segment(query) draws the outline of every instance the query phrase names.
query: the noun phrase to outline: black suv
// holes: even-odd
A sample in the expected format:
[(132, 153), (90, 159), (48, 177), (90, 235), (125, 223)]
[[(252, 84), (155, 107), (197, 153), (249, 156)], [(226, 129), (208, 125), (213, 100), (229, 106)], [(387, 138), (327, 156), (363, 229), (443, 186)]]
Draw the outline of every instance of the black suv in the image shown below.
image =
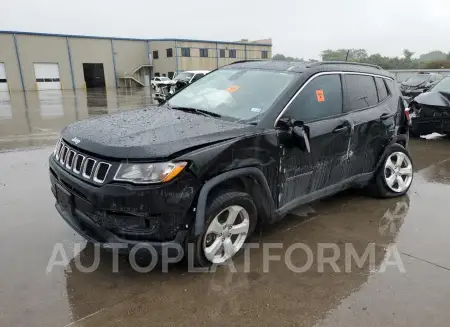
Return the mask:
[(195, 244), (194, 256), (197, 264), (221, 263), (236, 254), (255, 229), (257, 223), (267, 224), (279, 220), (296, 206), (322, 198), (352, 187), (365, 187), (376, 196), (391, 197), (403, 195), (410, 187), (413, 177), (412, 161), (407, 150), (409, 124), (398, 86), (389, 73), (375, 66), (336, 62), (306, 64), (275, 61), (244, 61), (220, 68), (182, 90), (158, 107), (128, 111), (78, 122), (66, 127), (49, 160), (52, 191), (57, 198), (56, 208), (64, 219), (79, 233), (92, 242), (136, 244), (145, 242), (160, 251), (173, 245)]

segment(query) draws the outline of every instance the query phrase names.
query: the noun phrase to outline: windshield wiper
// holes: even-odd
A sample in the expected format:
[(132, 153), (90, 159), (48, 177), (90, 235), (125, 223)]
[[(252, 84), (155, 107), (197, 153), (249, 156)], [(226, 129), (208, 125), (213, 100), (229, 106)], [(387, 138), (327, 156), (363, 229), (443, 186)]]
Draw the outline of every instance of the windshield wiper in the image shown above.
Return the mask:
[(186, 107), (174, 106), (170, 106), (171, 109), (173, 109), (187, 112), (194, 113), (209, 117), (217, 118), (221, 118), (221, 115), (215, 113), (200, 109)]

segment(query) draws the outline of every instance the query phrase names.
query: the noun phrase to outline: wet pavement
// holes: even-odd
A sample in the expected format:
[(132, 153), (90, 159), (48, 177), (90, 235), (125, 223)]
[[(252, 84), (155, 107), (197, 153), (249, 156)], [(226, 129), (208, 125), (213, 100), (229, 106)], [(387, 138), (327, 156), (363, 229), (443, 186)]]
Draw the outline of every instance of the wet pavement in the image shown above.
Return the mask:
[[(62, 95), (62, 101), (40, 100), (37, 94), (28, 94), (26, 106), (21, 98), (11, 97), (11, 110), (0, 109), (0, 189), (0, 326), (98, 327), (103, 326), (398, 326), (448, 326), (450, 319), (448, 304), (450, 297), (450, 216), (450, 139), (412, 140), (410, 146), (415, 165), (415, 179), (407, 197), (388, 200), (371, 199), (358, 190), (346, 192), (299, 209), (280, 223), (262, 231), (254, 239), (261, 247), (252, 250), (248, 268), (243, 255), (234, 261), (236, 273), (229, 267), (219, 267), (215, 273), (188, 273), (185, 264), (173, 265), (167, 274), (158, 269), (144, 274), (134, 271), (125, 257), (120, 257), (118, 262), (119, 272), (112, 272), (113, 261), (111, 253), (102, 250), (99, 268), (90, 273), (80, 272), (78, 261), (87, 267), (93, 262), (94, 250), (66, 225), (57, 214), (48, 181), (47, 158), (62, 127), (75, 120), (109, 112), (134, 108), (151, 104), (151, 97), (143, 90), (130, 94), (122, 94), (110, 91), (104, 96), (95, 95), (89, 100), (85, 93)], [(308, 271), (294, 273), (284, 261), (271, 261), (265, 270), (263, 244), (278, 243), (283, 248), (270, 250), (270, 254), (284, 257), (290, 244), (303, 243), (311, 249), (312, 262)], [(319, 244), (332, 243), (343, 255), (349, 243), (360, 256), (373, 245), (374, 260), (372, 265), (366, 262), (359, 268), (353, 261), (349, 266), (344, 255), (339, 256), (334, 268), (328, 264), (321, 269)], [(58, 256), (61, 264), (46, 272), (55, 244), (60, 244), (68, 258), (68, 263)], [(297, 249), (289, 257), (292, 264), (299, 268), (309, 261), (308, 253)], [(327, 248), (325, 257), (333, 255)]]

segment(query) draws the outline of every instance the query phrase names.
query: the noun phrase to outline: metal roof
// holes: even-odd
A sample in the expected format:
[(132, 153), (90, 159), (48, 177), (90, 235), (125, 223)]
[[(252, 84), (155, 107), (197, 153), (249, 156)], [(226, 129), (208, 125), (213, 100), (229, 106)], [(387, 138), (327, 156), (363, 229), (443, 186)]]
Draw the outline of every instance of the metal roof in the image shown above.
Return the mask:
[(44, 33), (35, 32), (15, 31), (0, 31), (0, 34), (8, 34), (25, 35), (38, 36), (59, 37), (63, 37), (95, 39), (121, 40), (136, 41), (170, 41), (189, 42), (193, 42), (221, 44), (249, 45), (260, 46), (272, 46), (272, 44), (261, 43), (243, 42), (230, 41), (202, 40), (191, 39), (173, 38), (154, 38), (150, 39), (136, 38), (116, 37), (96, 36), (80, 35), (66, 34)]

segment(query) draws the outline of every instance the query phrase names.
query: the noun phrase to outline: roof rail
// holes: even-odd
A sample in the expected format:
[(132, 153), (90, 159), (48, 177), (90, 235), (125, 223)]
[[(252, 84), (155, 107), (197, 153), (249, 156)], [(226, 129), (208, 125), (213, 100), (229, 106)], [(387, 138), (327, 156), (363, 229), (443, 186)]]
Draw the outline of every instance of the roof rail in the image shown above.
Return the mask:
[(370, 64), (364, 63), (355, 62), (339, 61), (321, 61), (323, 62), (318, 62), (312, 63), (307, 66), (309, 68), (316, 66), (322, 65), (333, 64), (342, 64), (355, 65), (371, 67), (382, 70), (383, 68), (377, 65)]
[(265, 60), (251, 59), (245, 59), (247, 60), (243, 60), (235, 61), (224, 66), (229, 66), (235, 64), (242, 63), (251, 62), (266, 61), (270, 61), (266, 59)]

